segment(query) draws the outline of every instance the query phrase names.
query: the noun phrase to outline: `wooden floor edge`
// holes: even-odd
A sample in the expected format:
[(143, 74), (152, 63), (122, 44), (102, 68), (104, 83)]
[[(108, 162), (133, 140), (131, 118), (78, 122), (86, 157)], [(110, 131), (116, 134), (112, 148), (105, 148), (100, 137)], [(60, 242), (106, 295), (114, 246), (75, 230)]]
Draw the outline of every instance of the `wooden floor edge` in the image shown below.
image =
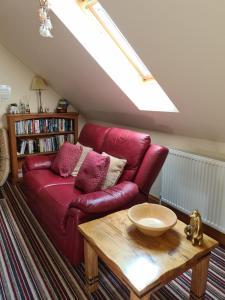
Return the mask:
[[(225, 234), (205, 224), (203, 224), (203, 229), (204, 233), (208, 235), (218, 241), (221, 245), (225, 246)], [(180, 220), (187, 224), (188, 222), (189, 224), (189, 216), (182, 212), (167, 204), (163, 203), (163, 204), (173, 210), (176, 214), (179, 220)], [(160, 202), (159, 198), (155, 197), (155, 196), (150, 194), (148, 198), (151, 203), (159, 204)]]

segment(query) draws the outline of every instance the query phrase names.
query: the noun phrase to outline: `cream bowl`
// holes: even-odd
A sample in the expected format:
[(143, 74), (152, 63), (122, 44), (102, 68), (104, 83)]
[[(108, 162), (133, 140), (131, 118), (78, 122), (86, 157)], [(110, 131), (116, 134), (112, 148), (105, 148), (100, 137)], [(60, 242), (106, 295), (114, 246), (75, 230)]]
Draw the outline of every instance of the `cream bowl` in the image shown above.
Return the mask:
[(128, 210), (128, 216), (131, 222), (136, 226), (138, 230), (147, 235), (155, 237), (161, 235), (171, 228), (175, 225), (177, 221), (177, 217), (175, 213), (170, 209), (164, 206), (156, 204), (144, 203), (143, 204), (139, 204), (132, 207)]

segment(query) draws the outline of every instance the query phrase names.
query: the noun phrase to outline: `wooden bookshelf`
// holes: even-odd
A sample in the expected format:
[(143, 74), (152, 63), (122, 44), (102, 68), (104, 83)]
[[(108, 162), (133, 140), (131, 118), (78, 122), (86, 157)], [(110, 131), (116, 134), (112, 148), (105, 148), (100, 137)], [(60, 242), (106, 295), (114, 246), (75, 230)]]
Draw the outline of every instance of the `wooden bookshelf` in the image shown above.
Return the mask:
[(38, 152), (29, 154), (23, 154), (17, 155), (18, 160), (19, 159), (22, 159), (27, 156), (34, 156), (42, 154), (41, 155), (43, 154), (46, 155), (56, 154), (58, 152), (56, 151), (47, 151), (45, 152), (40, 152), (36, 153)]
[[(21, 170), (23, 161), (26, 156), (31, 156), (40, 154), (43, 155), (50, 155), (58, 152), (57, 150), (40, 152), (38, 151), (30, 153), (18, 153), (18, 145), (22, 140), (26, 141), (31, 140), (40, 143), (40, 139), (45, 139), (53, 137), (57, 138), (57, 136), (64, 136), (65, 140), (71, 134), (75, 143), (78, 137), (78, 113), (70, 113), (61, 113), (25, 114), (7, 114), (7, 119), (9, 135), (10, 156), (11, 164), (11, 178), (12, 182), (16, 183), (20, 178)], [(72, 126), (71, 130), (65, 130), (61, 129), (56, 131), (49, 132), (47, 127), (46, 132), (28, 132), (20, 134), (16, 131), (16, 126), (17, 122), (26, 121), (30, 120), (33, 122), (36, 120), (52, 120), (53, 118), (57, 123), (59, 119), (70, 120)]]

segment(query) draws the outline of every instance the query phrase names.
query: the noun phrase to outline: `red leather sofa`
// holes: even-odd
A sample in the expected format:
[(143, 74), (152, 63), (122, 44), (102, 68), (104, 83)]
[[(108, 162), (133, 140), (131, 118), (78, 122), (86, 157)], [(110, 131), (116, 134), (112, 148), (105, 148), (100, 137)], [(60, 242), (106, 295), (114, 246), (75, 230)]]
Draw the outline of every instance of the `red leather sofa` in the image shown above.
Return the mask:
[(82, 130), (79, 137), (79, 142), (85, 146), (92, 147), (97, 153), (105, 152), (113, 156), (126, 159), (127, 163), (118, 183), (111, 188), (87, 194), (84, 194), (73, 186), (77, 177), (71, 177), (63, 178), (51, 171), (50, 166), (55, 156), (33, 156), (27, 157), (23, 166), (23, 181), (22, 186), (27, 199), (28, 205), (51, 240), (60, 253), (66, 257), (73, 265), (77, 264), (83, 260), (83, 240), (78, 230), (78, 224), (105, 215), (114, 211), (120, 210), (148, 200), (149, 191), (159, 172), (165, 160), (168, 153), (168, 149), (162, 146), (152, 144), (149, 135), (119, 128), (107, 128), (102, 126), (91, 124), (86, 124)]

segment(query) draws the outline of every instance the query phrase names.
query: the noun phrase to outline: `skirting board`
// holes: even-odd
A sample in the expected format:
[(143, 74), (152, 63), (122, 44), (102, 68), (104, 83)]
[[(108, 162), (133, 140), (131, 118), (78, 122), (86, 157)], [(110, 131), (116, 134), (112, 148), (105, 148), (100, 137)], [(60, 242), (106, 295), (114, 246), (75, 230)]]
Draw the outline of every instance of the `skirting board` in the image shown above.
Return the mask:
[[(216, 240), (221, 244), (224, 246), (225, 246), (225, 234), (220, 232), (217, 230), (205, 224), (203, 224), (203, 229), (204, 233), (210, 236)], [(163, 203), (163, 204), (173, 210), (176, 214), (179, 220), (180, 220), (187, 224), (189, 223), (189, 216), (182, 212), (172, 207), (167, 204)], [(160, 203), (160, 199), (152, 195), (149, 195), (149, 202), (153, 203), (158, 204)]]

